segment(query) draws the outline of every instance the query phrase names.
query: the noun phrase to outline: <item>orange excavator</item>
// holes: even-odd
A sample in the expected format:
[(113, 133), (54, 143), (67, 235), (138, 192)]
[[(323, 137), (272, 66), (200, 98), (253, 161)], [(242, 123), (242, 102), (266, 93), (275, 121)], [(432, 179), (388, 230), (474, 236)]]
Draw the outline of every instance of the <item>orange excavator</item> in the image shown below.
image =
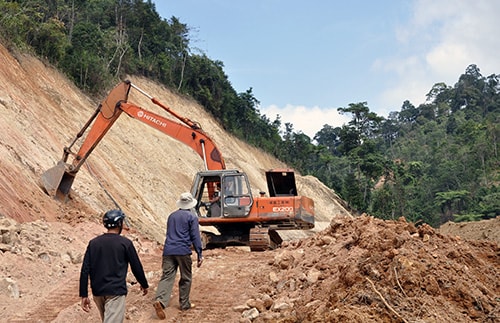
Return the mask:
[[(93, 114), (76, 136), (69, 146), (63, 149), (63, 157), (55, 166), (43, 173), (41, 180), (46, 192), (58, 200), (66, 201), (69, 195), (76, 175), (88, 157), (122, 113), (142, 122), (191, 147), (203, 160), (205, 169), (196, 174), (191, 187), (191, 192), (198, 202), (193, 211), (198, 215), (200, 227), (213, 227), (218, 230), (202, 230), (202, 241), (205, 248), (223, 248), (230, 245), (249, 246), (252, 251), (261, 251), (277, 247), (283, 241), (276, 231), (283, 230), (305, 230), (314, 228), (314, 201), (310, 198), (298, 195), (295, 180), (295, 175), (293, 169), (274, 169), (266, 172), (269, 196), (265, 196), (265, 192), (259, 192), (259, 196), (253, 196), (247, 175), (239, 170), (227, 169), (221, 153), (211, 138), (203, 131), (198, 123), (180, 115), (129, 81), (123, 81), (115, 87), (99, 105)], [(128, 97), (132, 88), (136, 90), (181, 122), (164, 117), (129, 102)], [(86, 134), (77, 152), (71, 150), (78, 140)]]

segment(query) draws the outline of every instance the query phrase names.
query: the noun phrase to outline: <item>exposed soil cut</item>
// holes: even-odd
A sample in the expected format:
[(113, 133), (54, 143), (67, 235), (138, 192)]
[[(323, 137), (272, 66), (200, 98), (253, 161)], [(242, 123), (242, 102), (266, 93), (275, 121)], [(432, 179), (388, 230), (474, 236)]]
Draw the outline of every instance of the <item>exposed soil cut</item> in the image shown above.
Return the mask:
[[(57, 202), (46, 194), (40, 184), (40, 175), (61, 159), (62, 151), (90, 116), (101, 98), (88, 98), (80, 92), (57, 71), (30, 56), (10, 53), (0, 45), (0, 221), (0, 322), (100, 322), (95, 306), (87, 314), (80, 309), (77, 286), (82, 257), (89, 240), (105, 231), (99, 220), (103, 212), (115, 207), (111, 195), (129, 217), (133, 229), (123, 234), (133, 240), (145, 268), (152, 289), (143, 297), (131, 274), (128, 279), (130, 286), (127, 301), (127, 322), (158, 322), (152, 304), (161, 269), (161, 251), (167, 215), (175, 208), (175, 201), (180, 193), (189, 190), (193, 176), (203, 165), (198, 156), (184, 145), (126, 117), (120, 120), (96, 149), (76, 178), (70, 200), (66, 203)], [(192, 301), (197, 307), (185, 312), (179, 311), (176, 290), (166, 311), (169, 322), (500, 322), (500, 219), (462, 224), (447, 224), (436, 230), (424, 224), (417, 227), (403, 220), (383, 221), (365, 215), (358, 217), (351, 216), (337, 195), (314, 178), (297, 175), (299, 193), (313, 198), (316, 206), (316, 229), (308, 231), (282, 232), (285, 242), (281, 248), (263, 252), (251, 252), (245, 247), (205, 250), (203, 267), (194, 268)], [(133, 78), (135, 83), (181, 113), (201, 123), (223, 151), (227, 166), (248, 172), (254, 192), (265, 189), (264, 170), (286, 166), (267, 155), (226, 134), (200, 106), (146, 79)], [(131, 98), (140, 105), (150, 107), (148, 100), (136, 95)]]

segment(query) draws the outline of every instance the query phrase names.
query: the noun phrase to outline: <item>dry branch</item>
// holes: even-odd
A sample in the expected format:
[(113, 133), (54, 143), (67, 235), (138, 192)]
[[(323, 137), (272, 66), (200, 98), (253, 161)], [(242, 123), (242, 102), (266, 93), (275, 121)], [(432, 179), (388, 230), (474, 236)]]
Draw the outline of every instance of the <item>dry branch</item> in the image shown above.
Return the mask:
[(398, 277), (397, 271), (395, 267), (394, 268), (394, 269), (396, 281), (404, 296), (407, 297), (407, 296), (400, 283)]
[(381, 299), (386, 307), (405, 323), (408, 323), (408, 321), (406, 320), (398, 313), (391, 307), (382, 295), (376, 288), (373, 282), (367, 277), (365, 277), (367, 281), (371, 284), (373, 290)]

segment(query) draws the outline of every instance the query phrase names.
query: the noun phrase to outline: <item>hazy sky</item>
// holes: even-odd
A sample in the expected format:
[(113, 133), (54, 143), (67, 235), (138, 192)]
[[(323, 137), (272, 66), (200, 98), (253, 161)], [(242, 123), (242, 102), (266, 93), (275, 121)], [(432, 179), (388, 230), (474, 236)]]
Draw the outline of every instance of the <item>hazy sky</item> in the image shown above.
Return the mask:
[(425, 96), (434, 84), (442, 81), (452, 87), (470, 64), (477, 64), (483, 76), (500, 73), (500, 0), (353, 0), (349, 1), (321, 0), (155, 0), (156, 9), (163, 18), (168, 19), (174, 16), (190, 27), (191, 47), (194, 52), (204, 52), (210, 59), (222, 61), (230, 82), (237, 92), (243, 92), (251, 88), (256, 99), (260, 101), (259, 110), (273, 121), (278, 113), (283, 122), (292, 122), (295, 131), (301, 131), (311, 137), (325, 125), (338, 126), (350, 120), (345, 116), (339, 116), (336, 108), (347, 107), (351, 103), (366, 102), (371, 111), (385, 117), (392, 111), (399, 111), (405, 99), (416, 105), (425, 102)]

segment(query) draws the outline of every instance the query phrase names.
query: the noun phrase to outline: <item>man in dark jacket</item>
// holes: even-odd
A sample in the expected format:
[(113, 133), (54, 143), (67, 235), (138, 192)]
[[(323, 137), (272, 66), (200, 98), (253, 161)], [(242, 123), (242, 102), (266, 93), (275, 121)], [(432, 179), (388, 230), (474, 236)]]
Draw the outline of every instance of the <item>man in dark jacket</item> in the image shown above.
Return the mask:
[(88, 284), (89, 276), (94, 301), (98, 309), (103, 322), (123, 322), (125, 313), (125, 300), (127, 292), (126, 279), (129, 264), (134, 275), (137, 280), (144, 295), (148, 292), (148, 283), (141, 263), (135, 248), (131, 240), (120, 235), (122, 231), (125, 214), (120, 210), (110, 210), (103, 215), (103, 224), (108, 230), (106, 233), (95, 238), (90, 241), (86, 250), (81, 269), (80, 277), (79, 294), (81, 298), (81, 307), (84, 311), (89, 312), (91, 304), (88, 296)]
[(189, 192), (181, 194), (180, 198), (176, 203), (179, 209), (170, 214), (167, 221), (167, 227), (166, 238), (163, 250), (162, 265), (162, 274), (157, 288), (154, 306), (158, 318), (163, 319), (166, 317), (163, 309), (168, 305), (177, 271), (178, 267), (180, 272), (179, 289), (179, 302), (181, 310), (185, 310), (195, 307), (190, 302), (190, 293), (192, 278), (192, 256), (191, 246), (193, 246), (197, 256), (197, 266), (200, 267), (203, 261), (201, 239), (200, 235), (198, 217), (189, 210), (196, 206), (197, 202)]

